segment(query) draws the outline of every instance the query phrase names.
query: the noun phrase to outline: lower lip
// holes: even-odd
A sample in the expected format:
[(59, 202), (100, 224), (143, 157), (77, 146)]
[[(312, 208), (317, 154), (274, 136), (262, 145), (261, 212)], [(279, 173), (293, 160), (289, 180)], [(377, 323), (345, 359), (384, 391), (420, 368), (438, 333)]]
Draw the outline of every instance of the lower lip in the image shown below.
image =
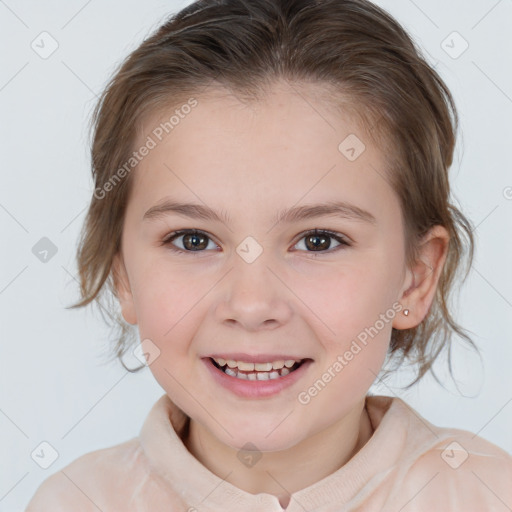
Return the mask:
[(215, 381), (239, 397), (255, 399), (270, 397), (276, 395), (285, 389), (291, 386), (303, 377), (308, 368), (313, 361), (309, 359), (305, 361), (295, 370), (285, 376), (270, 380), (255, 381), (243, 380), (226, 374), (221, 370), (215, 367), (209, 358), (202, 358)]

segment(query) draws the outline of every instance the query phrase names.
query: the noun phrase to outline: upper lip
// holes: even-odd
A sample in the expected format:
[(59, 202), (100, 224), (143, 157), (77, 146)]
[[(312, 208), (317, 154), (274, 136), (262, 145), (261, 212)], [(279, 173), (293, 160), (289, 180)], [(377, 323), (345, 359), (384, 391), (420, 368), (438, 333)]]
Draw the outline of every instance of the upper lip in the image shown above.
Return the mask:
[(290, 360), (299, 361), (308, 358), (293, 356), (295, 355), (275, 354), (264, 354), (252, 355), (244, 353), (221, 353), (208, 356), (212, 358), (239, 361), (245, 362), (260, 363), (273, 362), (282, 360), (285, 361)]

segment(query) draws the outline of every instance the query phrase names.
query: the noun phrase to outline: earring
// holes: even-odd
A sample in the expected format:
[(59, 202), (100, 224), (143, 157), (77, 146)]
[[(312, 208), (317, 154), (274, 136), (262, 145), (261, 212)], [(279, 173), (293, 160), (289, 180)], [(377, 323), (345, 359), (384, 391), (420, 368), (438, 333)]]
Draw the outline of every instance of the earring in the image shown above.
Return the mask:
[(409, 312), (409, 309), (405, 309), (403, 312), (404, 315), (407, 316), (408, 316)]

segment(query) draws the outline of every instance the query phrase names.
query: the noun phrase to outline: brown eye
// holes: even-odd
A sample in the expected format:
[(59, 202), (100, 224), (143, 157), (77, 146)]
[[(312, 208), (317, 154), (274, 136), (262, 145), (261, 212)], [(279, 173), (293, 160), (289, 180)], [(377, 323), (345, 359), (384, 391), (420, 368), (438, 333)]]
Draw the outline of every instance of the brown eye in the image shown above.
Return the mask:
[(205, 249), (208, 244), (207, 237), (203, 235), (199, 234), (188, 234), (183, 236), (183, 244), (186, 249), (191, 250), (198, 250)]
[(308, 249), (317, 250), (328, 250), (331, 244), (330, 237), (325, 235), (308, 235), (305, 239), (307, 244), (305, 244)]
[[(183, 230), (181, 231), (173, 232), (163, 240), (162, 245), (167, 245), (173, 250), (185, 252), (202, 252), (207, 249), (209, 243), (213, 244), (213, 248), (217, 247), (212, 240), (204, 233), (192, 230)], [(175, 240), (182, 243), (173, 243)]]
[[(315, 230), (303, 234), (301, 239), (297, 245), (304, 240), (304, 245), (306, 252), (318, 253), (325, 252), (333, 252), (345, 246), (347, 247), (351, 245), (344, 237), (339, 234), (323, 230)], [(331, 249), (333, 238), (338, 245)]]

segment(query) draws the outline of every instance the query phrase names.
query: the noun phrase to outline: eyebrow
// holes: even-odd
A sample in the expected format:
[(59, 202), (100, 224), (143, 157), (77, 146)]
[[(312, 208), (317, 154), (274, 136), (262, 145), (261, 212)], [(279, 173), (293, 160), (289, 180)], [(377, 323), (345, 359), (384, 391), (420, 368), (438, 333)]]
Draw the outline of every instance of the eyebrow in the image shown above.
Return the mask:
[[(312, 204), (300, 206), (296, 206), (283, 210), (279, 211), (274, 220), (276, 222), (291, 223), (314, 218), (326, 216), (336, 217), (365, 222), (376, 225), (377, 221), (374, 215), (367, 211), (353, 204), (343, 201), (330, 201), (319, 204)], [(173, 213), (195, 219), (214, 221), (229, 224), (230, 220), (228, 215), (224, 211), (219, 212), (205, 205), (190, 203), (181, 203), (170, 199), (166, 199), (153, 206), (146, 211), (143, 217), (143, 221), (147, 221), (160, 218), (166, 215)]]

